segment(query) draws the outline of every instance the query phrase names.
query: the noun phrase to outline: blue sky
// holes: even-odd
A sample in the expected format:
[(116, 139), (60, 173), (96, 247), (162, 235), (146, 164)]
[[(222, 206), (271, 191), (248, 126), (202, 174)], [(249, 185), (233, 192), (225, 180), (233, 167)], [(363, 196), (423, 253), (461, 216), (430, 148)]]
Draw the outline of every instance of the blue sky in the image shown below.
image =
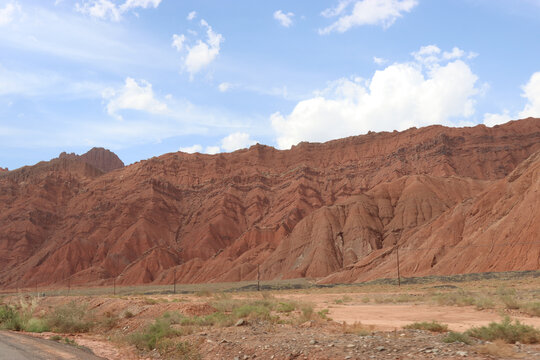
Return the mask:
[(540, 115), (540, 0), (298, 0), (294, 1), (82, 0), (0, 0), (0, 166), (12, 169), (55, 157), (62, 151), (82, 153), (95, 146), (110, 148), (128, 163), (174, 151), (213, 153), (231, 151), (259, 142), (283, 149), (302, 141), (322, 141), (374, 131), (401, 130), (433, 124), (453, 126), (494, 125), (518, 118)]

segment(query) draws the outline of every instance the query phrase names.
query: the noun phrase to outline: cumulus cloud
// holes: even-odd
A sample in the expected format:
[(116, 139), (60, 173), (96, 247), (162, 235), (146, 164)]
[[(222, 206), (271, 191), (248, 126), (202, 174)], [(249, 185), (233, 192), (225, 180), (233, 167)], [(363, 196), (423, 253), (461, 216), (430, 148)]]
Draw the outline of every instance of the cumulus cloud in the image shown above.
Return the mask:
[[(388, 28), (398, 19), (418, 5), (418, 0), (363, 0), (359, 1), (341, 0), (336, 7), (327, 9), (322, 12), (322, 15), (326, 17), (339, 17), (334, 23), (324, 28), (319, 30), (319, 34), (327, 34), (335, 31), (342, 33), (347, 31), (353, 27), (367, 25), (379, 25), (384, 28)], [(353, 3), (351, 12), (345, 13), (349, 9)]]
[(115, 21), (121, 20), (123, 14), (129, 11), (137, 8), (141, 8), (145, 9), (150, 7), (157, 8), (161, 2), (161, 0), (127, 0), (122, 4), (117, 4), (116, 2), (109, 0), (87, 0), (80, 3), (76, 3), (75, 9), (79, 12), (100, 19), (109, 19)]
[(129, 77), (126, 78), (124, 86), (119, 89), (108, 88), (103, 93), (103, 97), (107, 102), (107, 112), (118, 119), (122, 119), (122, 116), (117, 113), (121, 110), (137, 110), (157, 114), (163, 114), (167, 109), (167, 105), (164, 103), (156, 99), (151, 84), (145, 80), (141, 80), (138, 82), (134, 79)]
[(282, 12), (282, 10), (278, 10), (274, 12), (273, 17), (284, 27), (289, 27), (291, 26), (293, 22), (292, 18), (294, 17), (294, 13), (290, 12), (286, 13)]
[(197, 144), (187, 147), (181, 147), (180, 146), (179, 151), (191, 154), (193, 153), (202, 152), (203, 147), (199, 144)]
[(246, 148), (257, 143), (255, 140), (251, 139), (249, 133), (237, 132), (229, 135), (221, 140), (221, 148), (228, 152), (231, 152), (240, 149)]
[[(475, 96), (481, 91), (477, 86), (477, 77), (462, 59), (446, 60), (439, 56), (437, 61), (424, 62), (422, 58), (406, 63), (396, 63), (375, 72), (371, 79), (356, 78), (352, 79), (340, 79), (329, 84), (327, 88), (316, 93), (314, 97), (299, 102), (290, 114), (284, 115), (278, 112), (273, 114), (270, 119), (277, 136), (278, 148), (287, 148), (301, 141), (325, 141), (370, 131), (402, 130), (415, 126), (423, 126), (436, 123), (450, 125), (456, 124), (452, 121), (457, 117), (461, 121), (472, 116), (475, 110)], [(442, 53), (433, 47), (429, 51), (420, 49), (423, 57)]]
[(187, 17), (187, 20), (191, 21), (192, 20), (196, 18), (197, 14), (197, 12), (195, 11), (193, 11), (189, 13)]
[(191, 77), (198, 72), (207, 67), (216, 59), (220, 51), (221, 44), (224, 40), (222, 35), (213, 31), (212, 27), (203, 19), (200, 22), (200, 26), (206, 29), (206, 40), (199, 39), (192, 45), (186, 44), (187, 38), (184, 34), (179, 35), (175, 34), (173, 36), (172, 46), (184, 55), (182, 59), (184, 69), (189, 72)]
[(523, 93), (520, 95), (527, 100), (523, 110), (513, 114), (505, 108), (501, 114), (493, 113), (485, 113), (483, 121), (486, 126), (492, 126), (502, 124), (514, 119), (532, 117), (540, 117), (540, 72), (533, 73), (528, 82), (522, 86)]
[(522, 96), (528, 100), (524, 110), (519, 113), (519, 117), (523, 118), (528, 117), (540, 117), (540, 72), (535, 72), (531, 77), (528, 83), (523, 86), (523, 92)]
[(0, 26), (4, 26), (7, 25), (13, 21), (15, 17), (18, 12), (21, 12), (21, 8), (19, 4), (16, 2), (10, 2), (6, 4), (4, 8), (0, 8)]

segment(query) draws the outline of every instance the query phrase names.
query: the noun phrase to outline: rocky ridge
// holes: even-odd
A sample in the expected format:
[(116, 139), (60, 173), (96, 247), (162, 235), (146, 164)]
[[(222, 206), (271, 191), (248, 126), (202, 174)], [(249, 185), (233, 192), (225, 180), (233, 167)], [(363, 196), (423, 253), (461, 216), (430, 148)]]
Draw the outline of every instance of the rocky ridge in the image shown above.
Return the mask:
[(179, 282), (211, 282), (255, 279), (258, 265), (263, 279), (313, 277), (325, 282), (349, 282), (395, 275), (395, 244), (399, 244), (405, 276), (503, 270), (539, 269), (540, 247), (534, 243), (534, 235), (539, 233), (536, 209), (539, 203), (537, 188), (539, 182), (540, 120), (531, 118), (493, 127), (451, 128), (432, 126), (400, 132), (373, 133), (322, 143), (302, 143), (285, 152), (261, 145), (227, 154), (214, 155), (171, 153), (112, 171), (111, 155), (104, 153), (78, 157), (66, 154), (54, 160), (4, 173), (0, 181), (0, 286), (67, 283), (102, 284), (116, 278), (118, 284), (171, 283), (174, 269)]

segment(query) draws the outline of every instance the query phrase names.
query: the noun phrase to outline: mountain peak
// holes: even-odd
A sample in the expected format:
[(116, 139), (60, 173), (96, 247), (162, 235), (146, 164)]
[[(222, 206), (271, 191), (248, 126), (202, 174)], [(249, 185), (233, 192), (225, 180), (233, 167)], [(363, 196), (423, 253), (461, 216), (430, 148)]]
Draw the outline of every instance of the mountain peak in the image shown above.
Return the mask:
[(58, 158), (65, 159), (80, 159), (96, 168), (105, 172), (109, 172), (124, 167), (124, 164), (116, 154), (107, 149), (99, 147), (95, 147), (82, 155), (77, 155), (74, 153), (70, 153), (62, 152)]

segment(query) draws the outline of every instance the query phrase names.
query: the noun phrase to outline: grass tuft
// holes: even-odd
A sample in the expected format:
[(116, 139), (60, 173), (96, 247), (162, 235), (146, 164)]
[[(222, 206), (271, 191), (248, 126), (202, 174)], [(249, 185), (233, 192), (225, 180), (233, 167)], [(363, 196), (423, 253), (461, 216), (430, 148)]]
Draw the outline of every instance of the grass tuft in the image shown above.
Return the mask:
[(448, 326), (444, 324), (441, 324), (435, 321), (431, 321), (433, 322), (417, 322), (404, 326), (404, 329), (409, 329), (424, 330), (434, 332), (444, 332), (448, 331)]
[(472, 328), (465, 332), (466, 335), (484, 340), (493, 341), (499, 339), (509, 343), (519, 342), (529, 344), (540, 343), (540, 331), (532, 326), (527, 325), (520, 323), (517, 319), (513, 324), (509, 317), (505, 317), (500, 323), (492, 322), (487, 326)]

